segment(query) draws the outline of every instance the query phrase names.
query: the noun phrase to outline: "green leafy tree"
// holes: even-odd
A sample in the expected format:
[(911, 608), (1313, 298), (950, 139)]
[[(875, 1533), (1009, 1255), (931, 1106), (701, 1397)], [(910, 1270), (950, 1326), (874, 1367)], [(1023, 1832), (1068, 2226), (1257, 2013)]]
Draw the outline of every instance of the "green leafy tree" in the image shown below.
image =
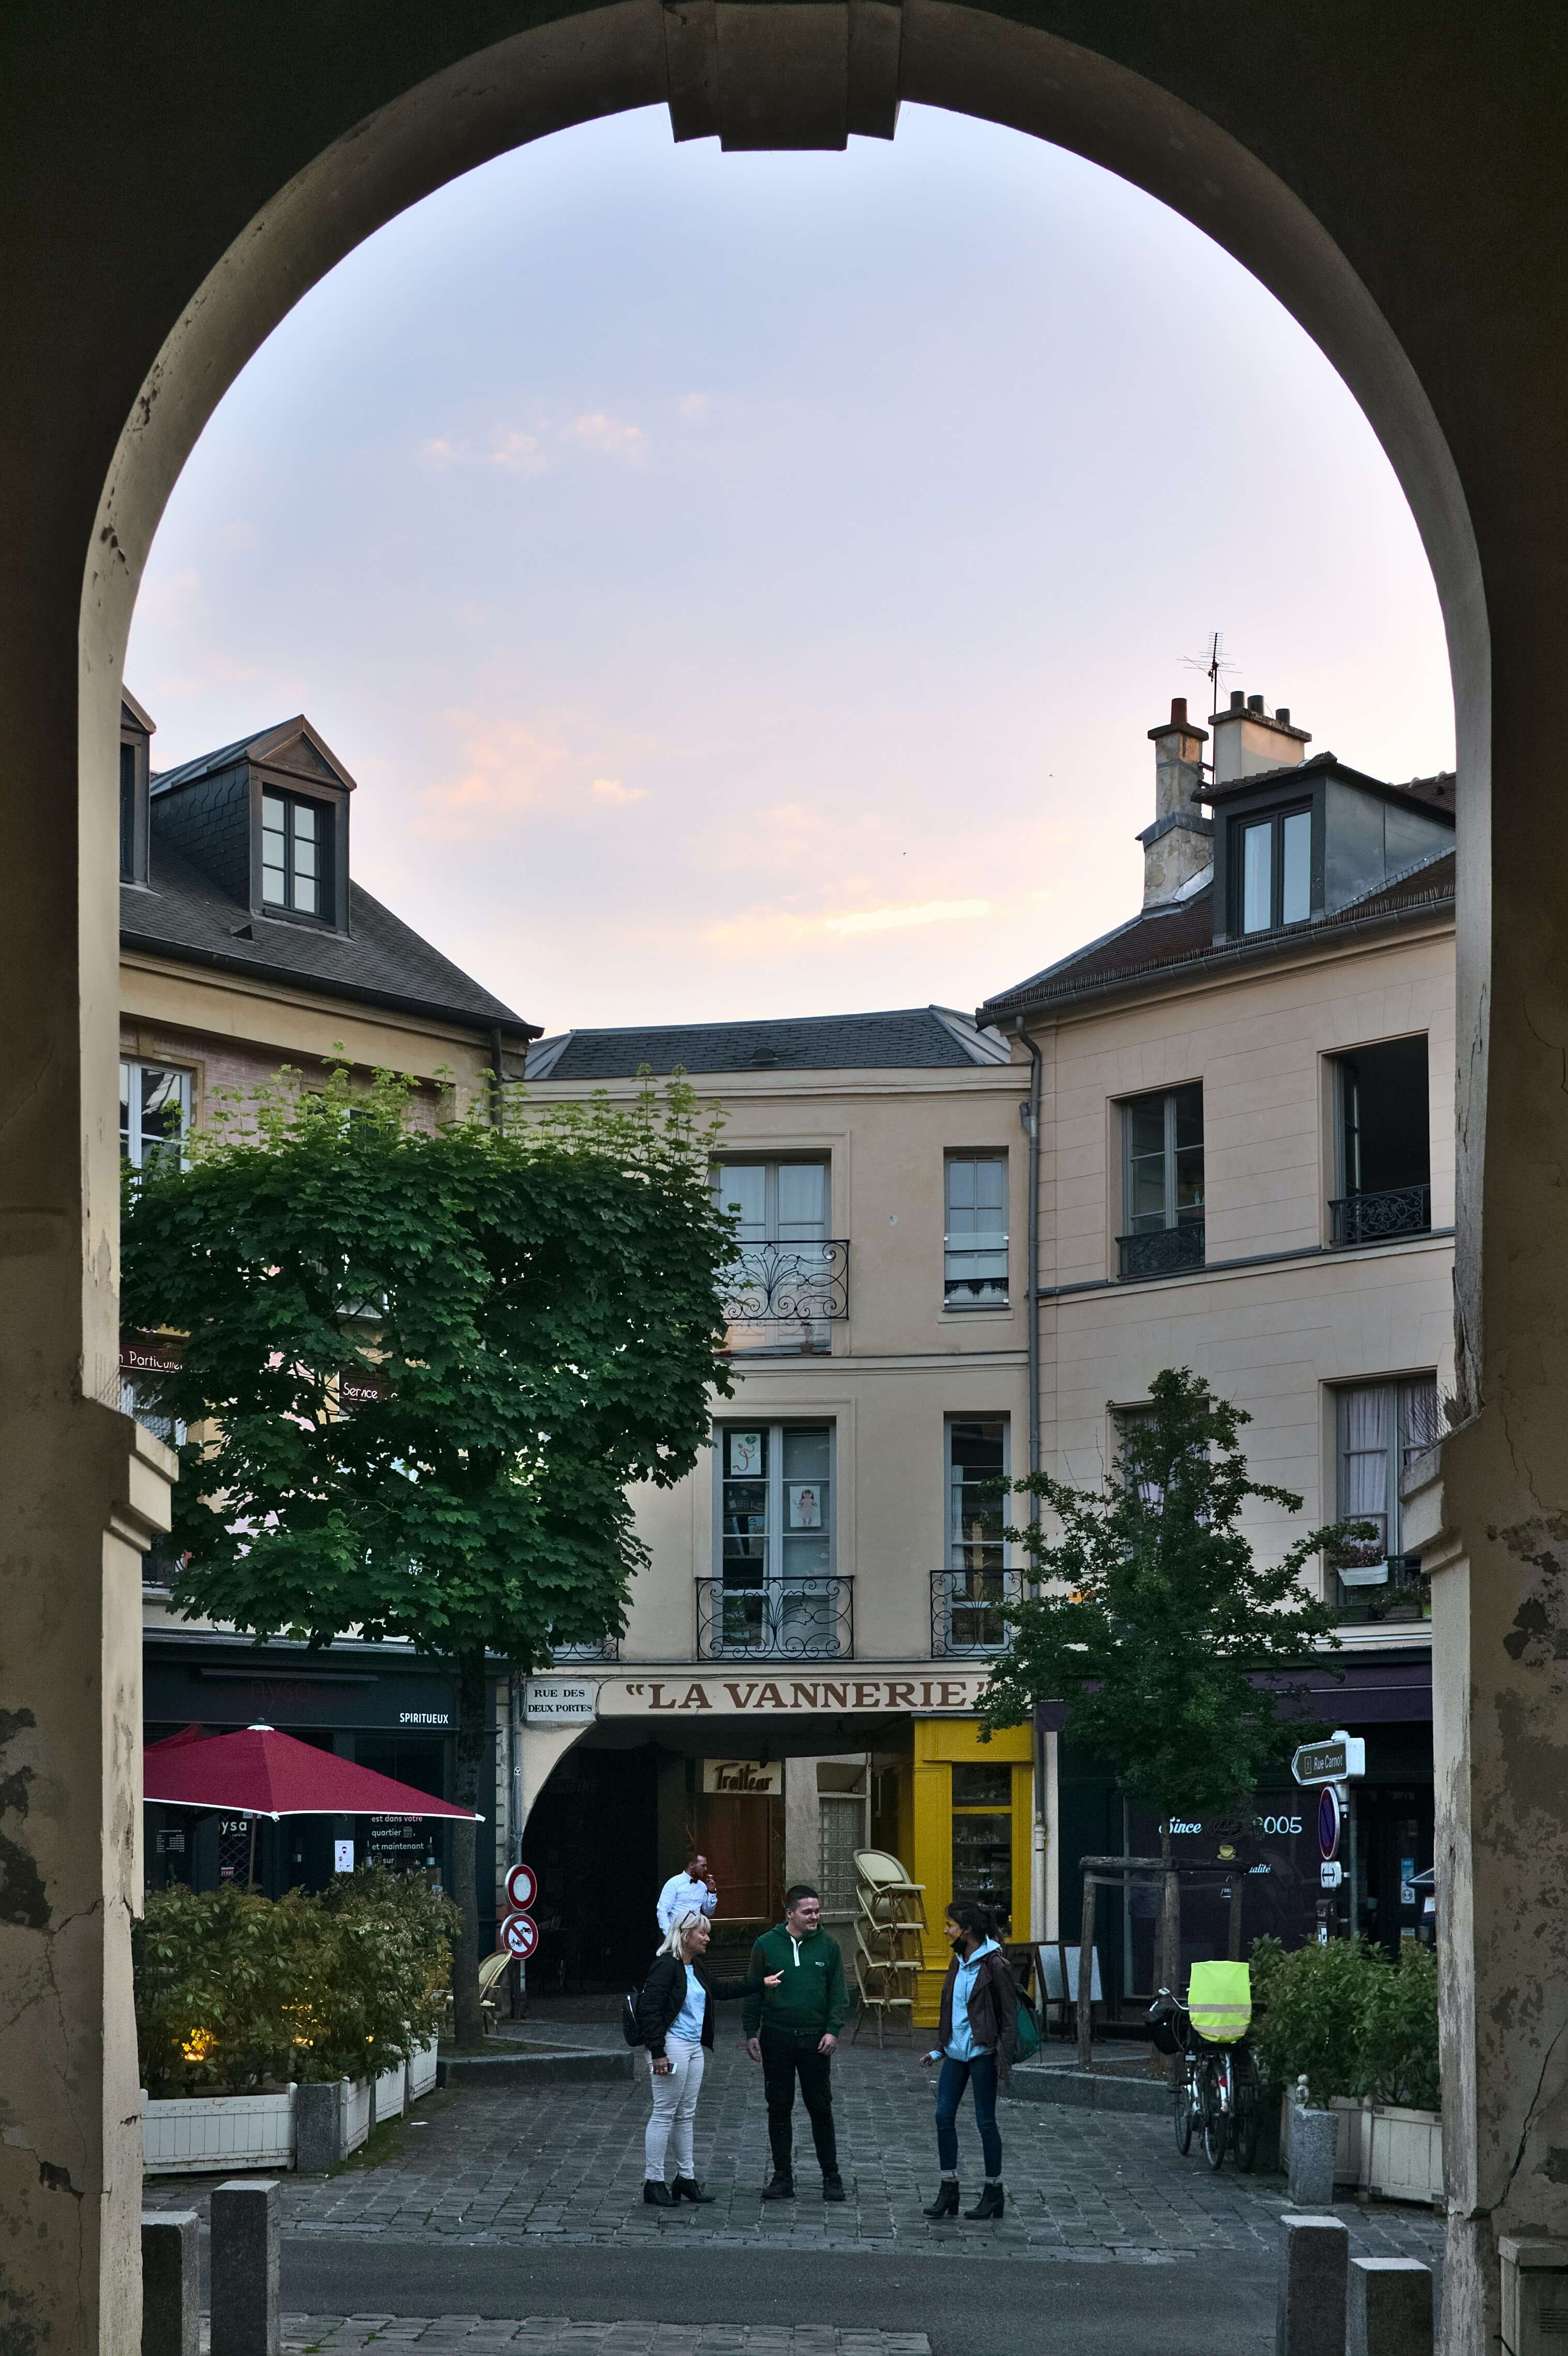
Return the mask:
[[(128, 1325), (175, 1329), (186, 1336), (179, 1369), (159, 1380), (159, 1407), (188, 1426), (170, 1543), (175, 1608), (321, 1645), (345, 1632), (407, 1639), (454, 1664), (458, 1699), (456, 1798), (485, 1812), (487, 1655), (527, 1671), (557, 1647), (621, 1631), (631, 1578), (644, 1558), (626, 1494), (628, 1483), (672, 1484), (691, 1470), (708, 1431), (710, 1391), (725, 1392), (720, 1275), (734, 1255), (733, 1225), (715, 1206), (707, 1177), (712, 1141), (680, 1081), (619, 1109), (600, 1101), (495, 1124), (482, 1116), (431, 1120), (412, 1083), (382, 1073), (362, 1092), (336, 1066), (317, 1089), (289, 1073), (259, 1099), (225, 1105), (205, 1131), (126, 1182), (122, 1308)], [(471, 1825), (455, 1835), (455, 1894), (461, 1913), (455, 1993), (459, 2041), (479, 2035), (475, 1842)]]
[(1039, 1495), (1051, 1521), (1007, 1532), (1029, 1554), (1029, 1578), (1047, 1590), (1009, 1611), (1009, 1644), (991, 1674), (982, 1705), (991, 1727), (1018, 1723), (1047, 1699), (1065, 1704), (1064, 1735), (1076, 1746), (1112, 1762), (1123, 1794), (1157, 1810), (1167, 1862), (1171, 1815), (1221, 1815), (1252, 1794), (1262, 1771), (1311, 1730), (1283, 1724), (1265, 1678), (1337, 1642), (1331, 1611), (1300, 1582), (1311, 1556), (1341, 1545), (1352, 1526), (1339, 1524), (1305, 1532), (1268, 1566), (1259, 1564), (1238, 1523), (1250, 1499), (1299, 1514), (1300, 1495), (1251, 1480), (1238, 1436), (1250, 1417), (1186, 1369), (1165, 1370), (1154, 1378), (1151, 1412), (1127, 1421), (1111, 1476), (1100, 1490), (1078, 1490), (1041, 1473), (1010, 1485)]

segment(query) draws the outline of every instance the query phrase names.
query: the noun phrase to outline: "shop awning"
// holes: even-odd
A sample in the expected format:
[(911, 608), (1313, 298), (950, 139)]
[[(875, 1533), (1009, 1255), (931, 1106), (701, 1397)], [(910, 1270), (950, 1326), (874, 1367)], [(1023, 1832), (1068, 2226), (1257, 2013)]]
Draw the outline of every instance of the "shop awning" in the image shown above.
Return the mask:
[(483, 1821), (473, 1813), (266, 1726), (256, 1725), (230, 1734), (207, 1738), (186, 1731), (147, 1747), (145, 1756), (144, 1797), (148, 1802), (172, 1805), (220, 1808), (233, 1814), (273, 1817), (304, 1815), (377, 1815)]
[[(1269, 1686), (1279, 1697), (1283, 1716), (1310, 1719), (1326, 1719), (1348, 1727), (1384, 1723), (1430, 1723), (1433, 1713), (1431, 1654), (1420, 1657), (1349, 1659), (1342, 1653), (1325, 1664), (1252, 1678), (1253, 1684)], [(1048, 1700), (1036, 1706), (1037, 1721), (1046, 1732), (1059, 1732), (1068, 1715), (1066, 1703)]]

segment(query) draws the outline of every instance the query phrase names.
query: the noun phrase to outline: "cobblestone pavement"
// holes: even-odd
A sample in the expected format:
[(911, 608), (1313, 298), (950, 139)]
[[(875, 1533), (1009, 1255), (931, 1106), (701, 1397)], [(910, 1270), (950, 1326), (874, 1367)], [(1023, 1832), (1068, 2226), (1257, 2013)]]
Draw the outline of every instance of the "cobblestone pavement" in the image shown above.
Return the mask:
[[(833, 2067), (842, 2168), (850, 2199), (842, 2207), (824, 2204), (801, 2114), (797, 2111), (798, 2200), (764, 2205), (759, 2197), (768, 2165), (760, 2077), (730, 2029), (710, 2062), (697, 2119), (698, 2166), (715, 2205), (664, 2211), (642, 2204), (642, 2133), (648, 2109), (646, 2065), (632, 2082), (453, 2091), (433, 2096), (392, 2131), (392, 2148), (379, 2166), (346, 2168), (329, 2179), (283, 2179), (285, 2233), (298, 2240), (461, 2246), (583, 2244), (620, 2248), (730, 2246), (929, 2256), (950, 2262), (989, 2255), (1086, 2264), (1164, 2265), (1229, 2251), (1275, 2261), (1286, 2194), (1283, 2179), (1210, 2173), (1197, 2152), (1182, 2159), (1166, 2121), (1004, 2101), (1001, 2111), (1008, 2211), (998, 2223), (928, 2222), (920, 2210), (936, 2188), (932, 2083), (916, 2057), (902, 2050), (842, 2049)], [(1342, 2205), (1355, 2253), (1439, 2258), (1441, 2225), (1426, 2210)], [(148, 2206), (203, 2206), (212, 2179), (150, 2179)], [(966, 2205), (981, 2177), (977, 2142), (967, 2104), (960, 2124)]]
[[(514, 2356), (931, 2356), (926, 2333), (843, 2329), (829, 2326), (786, 2327), (660, 2322), (584, 2322), (558, 2317), (533, 2317), (512, 2322), (462, 2314), (430, 2319), (365, 2314), (348, 2317), (288, 2315), (281, 2319), (284, 2349), (332, 2356), (381, 2346), (391, 2352), (417, 2346), (429, 2351), (461, 2351), (463, 2356), (488, 2356), (503, 2350)], [(204, 2328), (201, 2346), (209, 2347), (209, 2335)]]

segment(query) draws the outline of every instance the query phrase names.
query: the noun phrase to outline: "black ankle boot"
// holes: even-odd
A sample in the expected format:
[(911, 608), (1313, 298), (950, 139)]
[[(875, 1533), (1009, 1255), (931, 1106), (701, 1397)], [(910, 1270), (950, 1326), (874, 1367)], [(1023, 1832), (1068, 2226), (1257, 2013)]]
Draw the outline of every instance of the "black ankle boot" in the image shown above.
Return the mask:
[(673, 2201), (677, 2203), (684, 2200), (695, 2205), (712, 2205), (717, 2197), (707, 2194), (696, 2179), (677, 2177), (671, 2189)]
[(668, 2207), (675, 2205), (675, 2197), (663, 2180), (645, 2179), (643, 2197), (644, 2204)]
[(926, 2207), (923, 2211), (926, 2217), (933, 2219), (958, 2214), (960, 2204), (960, 2188), (958, 2179), (944, 2178), (940, 2182), (935, 2202)]
[(968, 2221), (979, 2221), (999, 2218), (1004, 2213), (1005, 2201), (1004, 2186), (999, 2182), (986, 2181), (975, 2208), (964, 2213)]
[(768, 2183), (764, 2188), (761, 2196), (764, 2201), (792, 2200), (795, 2196), (795, 2189), (791, 2173), (788, 2170), (776, 2169)]

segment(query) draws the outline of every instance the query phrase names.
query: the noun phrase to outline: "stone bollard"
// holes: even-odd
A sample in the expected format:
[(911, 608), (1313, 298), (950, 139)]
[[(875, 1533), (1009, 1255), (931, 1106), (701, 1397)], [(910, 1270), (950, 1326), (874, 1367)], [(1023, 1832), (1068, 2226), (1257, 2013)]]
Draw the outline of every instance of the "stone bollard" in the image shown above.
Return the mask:
[(308, 2174), (325, 2174), (343, 2158), (341, 2121), (342, 2099), (340, 2080), (317, 2083), (299, 2083), (295, 2091), (295, 2164), (296, 2171)]
[(1413, 2259), (1355, 2257), (1349, 2265), (1346, 2338), (1347, 2356), (1432, 2356), (1434, 2342), (1433, 2273), (1427, 2265)]
[(279, 2283), (280, 2276), (279, 2183), (275, 2180), (231, 2179), (215, 2187), (210, 2202), (211, 2237), (210, 2266), (211, 2356), (280, 2356)]
[[(1345, 2356), (1348, 2241), (1347, 2226), (1329, 2215), (1286, 2216), (1283, 2260), (1279, 2280), (1276, 2321), (1276, 2356)], [(1301, 2115), (1292, 2121), (1293, 2138)]]
[(199, 2218), (196, 2211), (145, 2212), (142, 2218), (142, 2261), (143, 2296), (142, 2356), (198, 2356), (200, 2303)]
[(1327, 2209), (1333, 2202), (1337, 2146), (1337, 2121), (1334, 2112), (1294, 2106), (1291, 2115), (1288, 2187), (1290, 2201), (1298, 2208), (1316, 2211)]

